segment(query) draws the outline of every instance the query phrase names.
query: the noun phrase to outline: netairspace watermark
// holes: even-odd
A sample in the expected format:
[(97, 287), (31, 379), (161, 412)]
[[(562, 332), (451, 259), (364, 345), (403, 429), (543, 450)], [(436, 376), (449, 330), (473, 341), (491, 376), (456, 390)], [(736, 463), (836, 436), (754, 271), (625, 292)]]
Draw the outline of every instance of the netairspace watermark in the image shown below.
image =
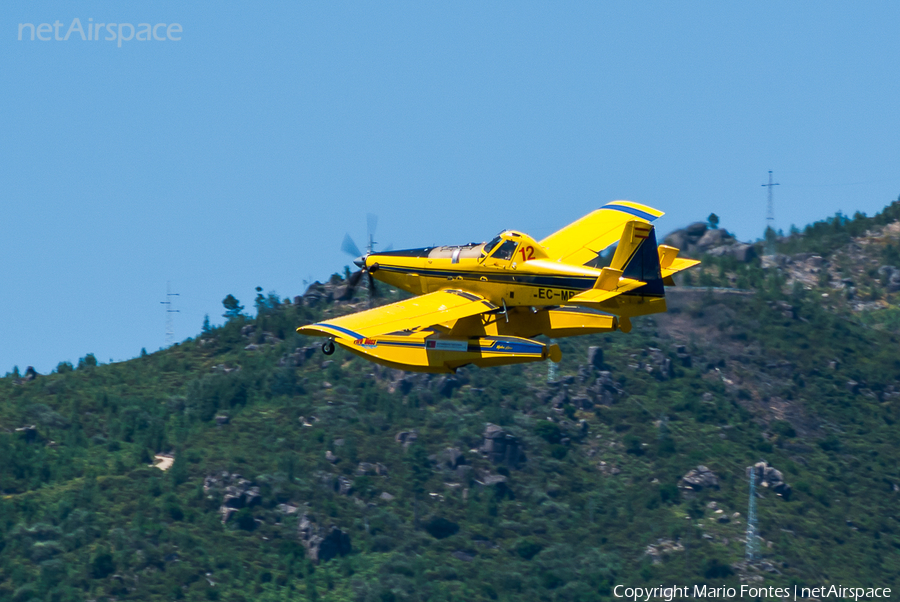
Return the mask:
[(122, 47), (123, 42), (135, 41), (150, 42), (181, 41), (184, 27), (178, 23), (139, 23), (135, 25), (131, 23), (94, 23), (92, 17), (83, 25), (80, 19), (75, 17), (67, 27), (59, 19), (52, 23), (18, 23), (18, 41), (40, 41), (44, 42), (77, 40), (82, 41), (116, 41), (118, 49)]
[(815, 598), (820, 600), (829, 598), (850, 600), (890, 598), (891, 588), (879, 588), (845, 587), (841, 585), (835, 585), (815, 587), (758, 587), (742, 584), (739, 588), (727, 587), (711, 587), (706, 585), (682, 586), (661, 586), (652, 588), (630, 587), (618, 585), (612, 590), (615, 598), (622, 598), (635, 601), (646, 602), (653, 600), (661, 600), (669, 602), (677, 598), (702, 598), (725, 599), (734, 598), (767, 599), (798, 599)]

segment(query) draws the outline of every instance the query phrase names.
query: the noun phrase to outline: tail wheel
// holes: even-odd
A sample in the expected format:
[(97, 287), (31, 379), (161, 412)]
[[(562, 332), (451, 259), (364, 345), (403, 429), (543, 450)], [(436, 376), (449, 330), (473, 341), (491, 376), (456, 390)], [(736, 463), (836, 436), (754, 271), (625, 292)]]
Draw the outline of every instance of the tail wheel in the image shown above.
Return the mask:
[(335, 350), (335, 346), (333, 340), (329, 340), (322, 344), (322, 350), (324, 354), (329, 356), (333, 354)]

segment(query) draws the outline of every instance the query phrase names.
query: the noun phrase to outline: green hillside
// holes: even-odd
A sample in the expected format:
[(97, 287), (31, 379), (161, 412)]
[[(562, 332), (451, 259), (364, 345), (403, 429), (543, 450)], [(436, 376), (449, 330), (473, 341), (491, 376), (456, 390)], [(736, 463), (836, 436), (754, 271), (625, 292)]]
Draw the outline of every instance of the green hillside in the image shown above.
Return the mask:
[[(711, 256), (669, 295), (670, 313), (637, 319), (631, 332), (560, 340), (564, 356), (551, 383), (546, 363), (482, 370), (466, 367), (453, 377), (406, 374), (376, 366), (340, 350), (329, 358), (293, 330), (300, 324), (366, 307), (366, 298), (331, 302), (339, 277), (295, 300), (259, 295), (251, 318), (230, 302), (227, 322), (168, 349), (116, 364), (100, 365), (89, 354), (75, 367), (64, 363), (50, 375), (8, 374), (0, 383), (0, 600), (581, 600), (612, 599), (615, 585), (726, 584), (900, 587), (900, 448), (897, 443), (900, 414), (900, 228), (900, 200), (873, 218), (836, 216), (775, 240), (778, 255), (741, 262), (727, 255)], [(745, 561), (750, 466), (766, 461), (757, 474), (758, 557)]]

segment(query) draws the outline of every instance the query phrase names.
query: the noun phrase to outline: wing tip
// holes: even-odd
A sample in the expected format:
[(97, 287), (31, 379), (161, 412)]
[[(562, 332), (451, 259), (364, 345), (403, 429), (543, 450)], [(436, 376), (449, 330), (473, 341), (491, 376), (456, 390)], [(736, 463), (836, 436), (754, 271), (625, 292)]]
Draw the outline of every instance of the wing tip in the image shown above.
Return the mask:
[(665, 215), (665, 212), (659, 210), (652, 207), (631, 201), (625, 200), (614, 200), (601, 207), (601, 209), (608, 209), (620, 211), (631, 214), (649, 221), (653, 221)]

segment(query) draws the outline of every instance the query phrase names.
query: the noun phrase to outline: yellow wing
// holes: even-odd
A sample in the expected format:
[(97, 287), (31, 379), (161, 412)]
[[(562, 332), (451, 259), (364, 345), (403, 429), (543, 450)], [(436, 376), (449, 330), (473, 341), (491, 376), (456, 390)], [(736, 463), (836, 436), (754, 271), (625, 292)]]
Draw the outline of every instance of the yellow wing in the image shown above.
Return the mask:
[(650, 207), (629, 201), (619, 200), (607, 204), (540, 241), (550, 258), (562, 263), (577, 265), (583, 265), (595, 259), (600, 252), (619, 240), (626, 222), (635, 220), (649, 223), (665, 214)]
[(437, 324), (445, 323), (498, 309), (483, 297), (468, 292), (457, 290), (444, 290), (423, 295), (395, 303), (297, 328), (298, 333), (307, 335), (333, 337), (351, 341), (400, 331), (421, 329)]

